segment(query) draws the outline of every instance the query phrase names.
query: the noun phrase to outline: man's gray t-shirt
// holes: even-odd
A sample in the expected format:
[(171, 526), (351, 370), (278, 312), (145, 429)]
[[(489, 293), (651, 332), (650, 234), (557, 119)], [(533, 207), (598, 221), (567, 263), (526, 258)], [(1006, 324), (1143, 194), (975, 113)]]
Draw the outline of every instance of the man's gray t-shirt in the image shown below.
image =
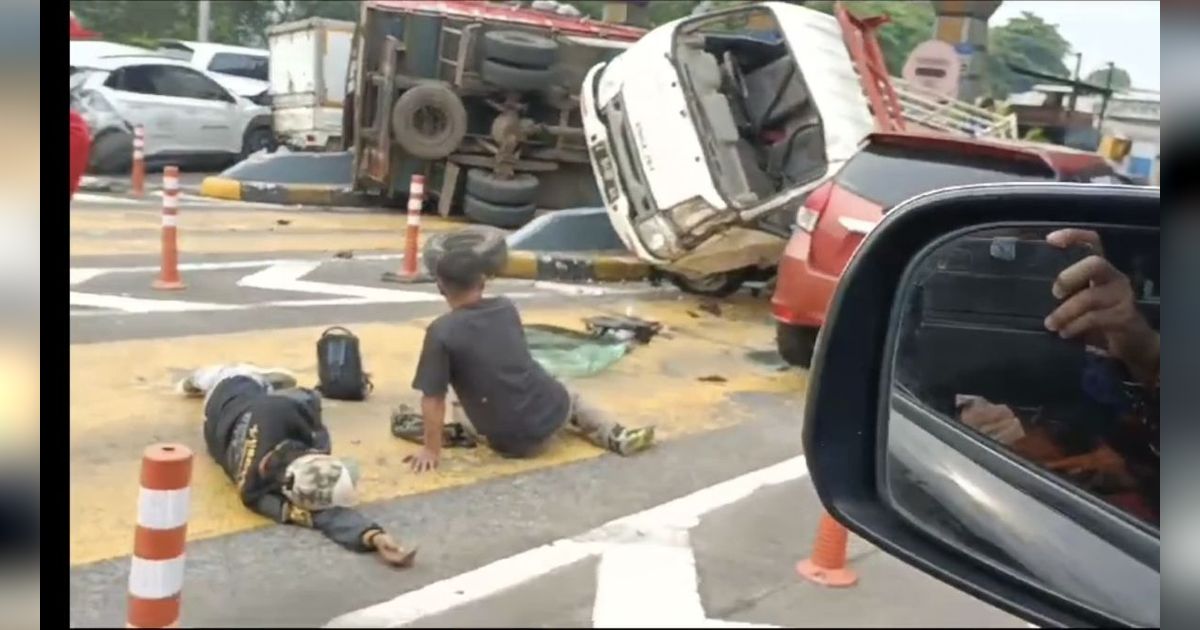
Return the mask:
[(503, 297), (493, 297), (454, 310), (439, 317), (428, 326), (413, 386), (427, 396), (443, 396), (452, 385), (468, 418), (494, 449), (504, 454), (520, 455), (544, 440), (565, 423), (570, 410), (570, 398), (565, 386), (552, 377), (533, 359), (527, 344), (519, 313), (511, 301)]

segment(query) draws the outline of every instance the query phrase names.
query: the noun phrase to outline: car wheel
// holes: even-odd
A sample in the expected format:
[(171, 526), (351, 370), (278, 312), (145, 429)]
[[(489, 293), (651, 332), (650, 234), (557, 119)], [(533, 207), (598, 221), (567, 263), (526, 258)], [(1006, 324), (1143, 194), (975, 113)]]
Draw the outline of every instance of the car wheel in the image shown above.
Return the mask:
[(509, 65), (493, 60), (484, 60), (481, 65), (481, 76), (484, 81), (495, 86), (510, 90), (527, 92), (543, 90), (553, 84), (554, 78), (553, 70), (548, 68), (527, 68)]
[(518, 174), (511, 178), (503, 178), (491, 172), (481, 169), (472, 169), (467, 174), (465, 188), (467, 194), (482, 200), (505, 205), (522, 205), (534, 203), (538, 190), (539, 181), (536, 176), (524, 173)]
[(810, 368), (813, 357), (818, 328), (791, 325), (781, 322), (776, 323), (776, 341), (779, 354), (789, 365), (806, 368)]
[(102, 134), (93, 141), (89, 152), (88, 172), (95, 174), (130, 174), (132, 165), (132, 144), (133, 138), (131, 134), (118, 131), (109, 131)]
[(483, 40), (484, 58), (501, 62), (508, 65), (526, 68), (548, 68), (556, 62), (558, 54), (558, 43), (552, 39), (539, 35), (522, 31), (499, 30), (485, 33)]
[(499, 273), (507, 261), (507, 233), (494, 227), (479, 225), (472, 225), (453, 232), (439, 233), (430, 236), (422, 249), (421, 255), (423, 264), (430, 275), (434, 275), (437, 264), (446, 252), (466, 250), (472, 251), (481, 257), (486, 263), (485, 273), (492, 275)]
[(668, 279), (683, 292), (691, 294), (712, 297), (726, 297), (736, 292), (746, 280), (746, 273), (740, 270), (697, 277), (688, 277), (677, 274), (667, 274)]
[(499, 228), (509, 229), (518, 228), (532, 219), (536, 212), (535, 204), (513, 205), (505, 205), (486, 201), (470, 195), (464, 195), (464, 214), (474, 222)]
[(248, 129), (244, 134), (241, 158), (244, 159), (264, 149), (269, 152), (275, 148), (275, 140), (274, 135), (271, 129), (267, 127), (258, 126)]
[(449, 86), (442, 83), (426, 83), (412, 87), (400, 95), (392, 109), (391, 118), (393, 137), (403, 150), (411, 156), (419, 159), (434, 160), (445, 158), (458, 149), (467, 131), (467, 112), (460, 98)]

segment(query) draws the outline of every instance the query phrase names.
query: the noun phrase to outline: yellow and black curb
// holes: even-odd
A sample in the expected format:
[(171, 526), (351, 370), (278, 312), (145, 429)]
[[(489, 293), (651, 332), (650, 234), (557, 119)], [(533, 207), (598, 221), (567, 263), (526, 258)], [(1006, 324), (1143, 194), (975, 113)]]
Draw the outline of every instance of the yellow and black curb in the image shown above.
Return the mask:
[(350, 206), (379, 205), (379, 199), (353, 191), (350, 187), (342, 186), (294, 184), (280, 184), (257, 182), (245, 182), (225, 177), (215, 176), (205, 178), (200, 185), (200, 196), (226, 200), (287, 205)]
[(505, 265), (497, 275), (504, 278), (573, 282), (604, 282), (641, 281), (650, 278), (654, 272), (652, 267), (630, 255), (616, 254), (572, 252), (557, 253), (509, 250)]

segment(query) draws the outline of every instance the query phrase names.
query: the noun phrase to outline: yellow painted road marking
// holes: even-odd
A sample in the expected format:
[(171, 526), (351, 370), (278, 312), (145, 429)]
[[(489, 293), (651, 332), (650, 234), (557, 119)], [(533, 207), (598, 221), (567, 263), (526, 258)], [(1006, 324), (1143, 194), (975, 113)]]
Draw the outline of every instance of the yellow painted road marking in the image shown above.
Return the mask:
[[(179, 248), (182, 253), (225, 253), (283, 251), (403, 249), (406, 220), (404, 213), (346, 213), (228, 210), (206, 209), (201, 211), (181, 211), (179, 219)], [(161, 250), (161, 217), (157, 209), (93, 210), (72, 212), (70, 216), (71, 255), (154, 254)], [(422, 235), (459, 229), (465, 222), (437, 217), (422, 217)]]
[[(322, 327), (78, 345), (71, 347), (71, 562), (76, 565), (130, 553), (136, 502), (139, 454), (148, 443), (175, 440), (191, 446), (198, 455), (193, 487), (189, 540), (197, 540), (255, 528), (268, 523), (240, 506), (223, 472), (207, 457), (201, 435), (201, 402), (179, 398), (171, 390), (172, 381), (186, 369), (211, 363), (245, 360), (295, 369), (304, 383), (315, 383), (315, 343)], [(720, 318), (700, 312), (690, 300), (652, 302), (632, 299), (610, 309), (621, 314), (629, 307), (634, 314), (662, 321), (670, 330), (629, 355), (604, 374), (575, 381), (573, 385), (628, 425), (657, 424), (662, 440), (714, 429), (748, 419), (722, 410), (721, 404), (733, 392), (803, 393), (805, 374), (779, 371), (748, 358), (749, 349), (771, 347), (771, 327), (763, 305), (728, 307)], [(363, 501), (378, 501), (461, 485), (599, 456), (603, 453), (575, 437), (562, 437), (546, 455), (534, 460), (505, 460), (485, 448), (447, 451), (437, 474), (417, 476), (408, 473), (401, 460), (416, 447), (390, 436), (389, 411), (400, 402), (416, 403), (410, 383), (427, 319), (409, 322), (364, 324), (352, 327), (362, 340), (366, 365), (377, 385), (372, 397), (364, 402), (325, 401), (325, 420), (332, 430), (335, 453), (358, 459), (363, 471)], [(599, 309), (574, 307), (526, 311), (524, 321), (578, 327), (583, 317), (600, 313)], [(697, 380), (713, 374), (728, 379), (721, 384)], [(403, 529), (403, 522), (386, 524)]]

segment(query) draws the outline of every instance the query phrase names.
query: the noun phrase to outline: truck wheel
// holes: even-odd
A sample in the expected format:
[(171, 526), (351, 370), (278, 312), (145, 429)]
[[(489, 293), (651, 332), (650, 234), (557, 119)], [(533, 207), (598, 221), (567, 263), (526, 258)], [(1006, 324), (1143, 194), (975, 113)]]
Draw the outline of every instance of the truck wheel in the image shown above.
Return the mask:
[(516, 174), (512, 179), (506, 179), (486, 170), (480, 169), (474, 169), (467, 172), (465, 188), (467, 194), (488, 202), (506, 205), (523, 205), (535, 202), (539, 182), (536, 176), (526, 173)]
[(713, 274), (700, 277), (689, 277), (672, 273), (666, 275), (672, 284), (685, 293), (702, 296), (723, 298), (733, 294), (742, 286), (746, 279), (746, 273), (740, 270)]
[(395, 141), (409, 155), (418, 159), (435, 160), (445, 158), (458, 148), (467, 131), (467, 113), (461, 99), (449, 86), (441, 83), (426, 83), (412, 87), (400, 95), (392, 109), (391, 116), (392, 131)]
[(782, 322), (776, 322), (776, 336), (777, 350), (787, 364), (804, 368), (809, 368), (813, 358), (817, 334), (819, 329), (815, 328), (790, 325)]
[(464, 214), (474, 222), (499, 228), (510, 229), (518, 228), (532, 219), (536, 211), (536, 206), (532, 203), (521, 205), (506, 205), (489, 202), (470, 195), (464, 195)]
[(88, 172), (96, 174), (129, 174), (131, 170), (132, 156), (132, 135), (121, 131), (111, 131), (104, 133), (93, 142), (89, 153)]
[(481, 65), (481, 75), (484, 81), (493, 85), (510, 90), (521, 91), (536, 91), (544, 89), (553, 84), (554, 80), (553, 70), (548, 68), (527, 68), (509, 65), (504, 63), (488, 59), (483, 61)]
[(452, 232), (438, 233), (430, 236), (422, 249), (421, 255), (423, 264), (430, 275), (435, 275), (437, 264), (446, 252), (466, 250), (473, 251), (485, 261), (485, 274), (496, 275), (502, 270), (507, 260), (506, 232), (493, 227), (481, 225), (471, 225)]
[(557, 61), (559, 43), (547, 37), (522, 31), (506, 30), (485, 32), (483, 40), (484, 58), (501, 62), (508, 65), (526, 68), (548, 68)]

